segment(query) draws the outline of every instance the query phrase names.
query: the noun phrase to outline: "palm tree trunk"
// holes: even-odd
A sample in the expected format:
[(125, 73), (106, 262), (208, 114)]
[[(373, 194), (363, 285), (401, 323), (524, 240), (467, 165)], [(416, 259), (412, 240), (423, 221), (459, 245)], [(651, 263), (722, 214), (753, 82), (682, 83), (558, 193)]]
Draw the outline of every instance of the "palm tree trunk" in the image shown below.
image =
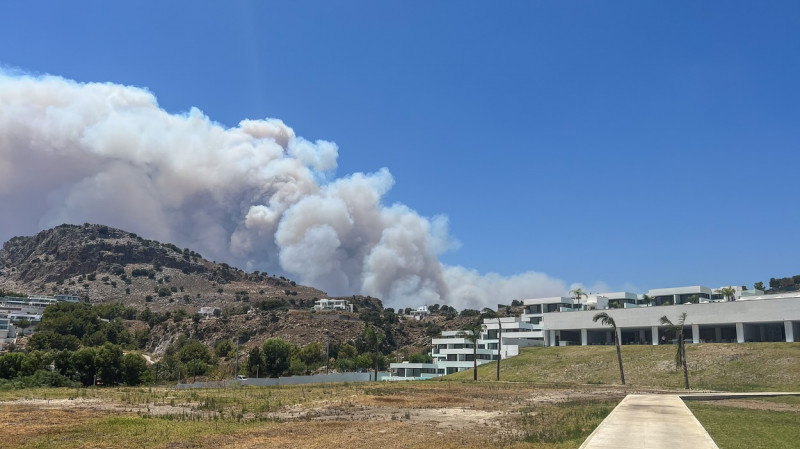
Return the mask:
[(496, 381), (500, 381), (500, 369), (501, 358), (502, 336), (502, 329), (500, 319), (498, 316), (498, 345), (497, 364)]
[(682, 362), (683, 371), (684, 377), (684, 381), (685, 389), (690, 389), (688, 375), (688, 371), (685, 352), (685, 344), (683, 344), (681, 348)]
[(473, 343), (473, 381), (477, 381), (477, 338)]
[(621, 356), (621, 350), (616, 328), (614, 330), (614, 337), (615, 341), (618, 360), (620, 372), (621, 384), (625, 386), (625, 379), (624, 375), (623, 364)]

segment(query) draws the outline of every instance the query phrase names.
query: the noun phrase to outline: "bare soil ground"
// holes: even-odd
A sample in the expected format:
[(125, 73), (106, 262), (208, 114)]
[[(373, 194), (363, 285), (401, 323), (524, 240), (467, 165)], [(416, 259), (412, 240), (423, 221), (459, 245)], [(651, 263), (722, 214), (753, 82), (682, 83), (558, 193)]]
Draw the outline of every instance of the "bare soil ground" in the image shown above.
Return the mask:
[[(440, 383), (421, 385), (384, 385), (348, 387), (321, 399), (307, 390), (309, 399), (262, 413), (247, 411), (240, 415), (241, 423), (234, 435), (211, 433), (189, 444), (169, 437), (152, 441), (146, 447), (294, 447), (315, 448), (340, 447), (373, 449), (384, 444), (394, 447), (458, 447), (481, 445), (516, 447), (523, 444), (516, 428), (523, 410), (528, 413), (538, 405), (551, 405), (570, 401), (621, 399), (627, 392), (618, 388), (549, 389), (517, 384), (477, 384)], [(111, 417), (127, 417), (152, 420), (174, 419), (179, 415), (183, 420), (213, 422), (220, 410), (211, 410), (187, 396), (134, 403), (120, 395), (102, 397), (44, 399), (31, 397), (0, 401), (0, 427), (11, 447), (47, 447), (28, 443), (43, 435), (51, 435), (59, 440), (76, 432), (72, 447), (127, 447), (119, 441), (107, 441), (97, 446), (93, 437), (83, 436), (94, 422), (100, 423)], [(224, 416), (235, 416), (238, 404), (221, 411)]]

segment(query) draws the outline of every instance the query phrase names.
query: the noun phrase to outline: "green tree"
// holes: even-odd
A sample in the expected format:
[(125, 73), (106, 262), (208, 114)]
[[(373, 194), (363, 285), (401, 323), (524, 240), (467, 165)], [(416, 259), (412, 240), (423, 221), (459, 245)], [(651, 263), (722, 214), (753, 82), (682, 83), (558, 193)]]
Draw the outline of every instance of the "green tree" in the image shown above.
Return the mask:
[(211, 354), (208, 347), (201, 342), (195, 339), (187, 339), (180, 347), (177, 352), (177, 356), (180, 362), (186, 364), (195, 360), (208, 364), (211, 360)]
[(123, 352), (120, 346), (109, 343), (106, 343), (98, 349), (96, 357), (97, 374), (101, 377), (105, 386), (116, 386), (121, 380), (121, 372)]
[(81, 345), (81, 341), (74, 335), (64, 335), (49, 331), (42, 332), (37, 332), (29, 338), (27, 349), (32, 350), (68, 350), (73, 351), (78, 349)]
[(259, 377), (262, 370), (262, 360), (260, 348), (257, 346), (251, 349), (248, 355), (248, 374), (251, 376)]
[(0, 356), (0, 378), (7, 379), (12, 379), (18, 376), (22, 368), (22, 365), (25, 358), (25, 354), (18, 352), (10, 353)]
[(458, 337), (466, 339), (472, 343), (473, 353), (473, 381), (477, 381), (477, 347), (483, 327), (478, 321), (465, 325), (457, 334)]
[(85, 386), (93, 385), (97, 369), (95, 360), (96, 352), (94, 348), (82, 348), (72, 353), (71, 360), (71, 364), (75, 371), (75, 374), (79, 381)]
[(582, 296), (588, 298), (588, 294), (581, 288), (577, 288), (575, 289), (569, 291), (571, 292), (568, 292), (575, 296), (574, 297), (578, 304), (579, 303)]
[(619, 339), (617, 333), (617, 327), (614, 319), (605, 312), (600, 312), (602, 313), (595, 314), (593, 318), (594, 322), (600, 321), (604, 325), (612, 327), (613, 331), (613, 336), (616, 348), (617, 355), (620, 373), (621, 383), (623, 385), (625, 385), (625, 381), (624, 372)]
[(134, 352), (129, 352), (123, 356), (121, 364), (121, 375), (123, 382), (127, 385), (132, 386), (139, 385), (142, 381), (143, 376), (147, 370), (147, 365), (146, 361), (142, 355)]
[(19, 375), (26, 376), (30, 376), (39, 370), (45, 369), (51, 360), (51, 356), (44, 351), (35, 350), (37, 351), (31, 351), (25, 355), (21, 365)]
[(766, 290), (764, 286), (763, 282), (757, 282), (755, 283), (754, 284), (754, 289), (764, 291)]
[(298, 351), (298, 358), (310, 369), (314, 369), (320, 366), (324, 360), (323, 349), (321, 343), (317, 342), (313, 342), (305, 346)]
[(379, 329), (373, 326), (368, 326), (364, 329), (363, 337), (367, 347), (372, 353), (373, 363), (375, 374), (375, 380), (378, 381), (379, 360), (380, 350), (380, 346), (386, 335)]
[(216, 356), (221, 358), (224, 357), (230, 357), (234, 351), (234, 347), (232, 341), (229, 339), (223, 339), (218, 342), (215, 346), (214, 352)]
[(684, 326), (687, 315), (685, 312), (680, 315), (677, 323), (675, 324), (665, 315), (661, 317), (659, 321), (661, 325), (666, 325), (675, 332), (678, 342), (678, 347), (675, 358), (676, 368), (682, 367), (684, 376), (684, 383), (685, 389), (689, 389), (688, 366), (687, 368), (684, 335)]
[(734, 299), (735, 295), (735, 289), (731, 286), (727, 287), (721, 288), (715, 291), (717, 293), (722, 295), (726, 300), (727, 301), (731, 301)]
[(278, 338), (270, 338), (263, 343), (262, 350), (262, 356), (264, 360), (264, 373), (270, 377), (277, 378), (290, 368), (291, 346), (288, 342)]

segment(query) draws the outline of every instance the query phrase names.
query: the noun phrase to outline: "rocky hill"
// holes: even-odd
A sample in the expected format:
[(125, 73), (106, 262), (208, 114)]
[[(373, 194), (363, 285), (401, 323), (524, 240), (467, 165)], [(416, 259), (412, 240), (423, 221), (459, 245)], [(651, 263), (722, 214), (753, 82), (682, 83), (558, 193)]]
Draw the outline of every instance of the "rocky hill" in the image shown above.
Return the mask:
[(153, 327), (148, 347), (151, 353), (162, 353), (180, 334), (195, 337), (211, 345), (223, 338), (244, 335), (251, 345), (272, 337), (279, 337), (299, 345), (323, 341), (346, 342), (358, 338), (367, 322), (382, 324), (395, 348), (414, 353), (429, 342), (429, 335), (442, 328), (459, 328), (458, 318), (445, 325), (435, 324), (445, 317), (435, 317), (425, 323), (396, 319), (388, 325), (382, 321), (385, 311), (380, 299), (361, 296), (346, 297), (356, 308), (355, 314), (313, 314), (310, 310), (317, 298), (330, 297), (324, 292), (282, 277), (262, 272), (247, 273), (237, 268), (207, 260), (191, 249), (145, 239), (132, 233), (102, 225), (60, 225), (29, 237), (13, 237), (0, 248), (0, 290), (30, 295), (74, 294), (94, 304), (118, 304), (141, 311), (148, 308), (155, 313), (192, 317), (202, 306), (220, 308), (220, 317), (196, 322), (184, 318), (164, 321)]

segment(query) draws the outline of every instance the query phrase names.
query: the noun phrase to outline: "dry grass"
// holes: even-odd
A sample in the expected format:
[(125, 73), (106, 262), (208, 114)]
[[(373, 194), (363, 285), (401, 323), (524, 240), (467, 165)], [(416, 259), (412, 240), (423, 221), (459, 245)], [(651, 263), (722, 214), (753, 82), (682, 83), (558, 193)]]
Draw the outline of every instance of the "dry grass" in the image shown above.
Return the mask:
[[(75, 390), (63, 389), (4, 392), (0, 406), (6, 411), (20, 410), (20, 420), (16, 420), (13, 413), (6, 413), (8, 420), (2, 423), (12, 438), (11, 447), (100, 447), (117, 448), (140, 447), (330, 447), (371, 448), (383, 444), (399, 447), (454, 447), (475, 446), (524, 447), (536, 435), (537, 447), (554, 448), (584, 438), (624, 394), (616, 389), (583, 388), (576, 391), (506, 383), (417, 382), (413, 383), (350, 384), (280, 387), (191, 390), (132, 388)], [(568, 417), (555, 412), (568, 409), (574, 432), (566, 436), (551, 434), (554, 416)], [(594, 412), (584, 413), (579, 410), (595, 410), (595, 401), (609, 404), (601, 416)], [(39, 418), (37, 426), (25, 426)]]
[[(800, 343), (746, 343), (742, 344), (687, 344), (687, 355), (691, 387), (697, 389), (732, 391), (800, 391)], [(520, 355), (502, 362), (501, 379), (514, 382), (529, 382), (554, 385), (584, 384), (619, 385), (619, 373), (614, 346), (575, 346), (570, 347), (534, 348), (523, 349)], [(682, 374), (674, 366), (675, 345), (622, 346), (622, 354), (627, 384), (634, 387), (682, 389)], [(495, 363), (490, 363), (479, 368), (479, 380), (493, 380), (495, 376)], [(469, 370), (447, 377), (462, 380), (471, 379), (473, 373)]]

